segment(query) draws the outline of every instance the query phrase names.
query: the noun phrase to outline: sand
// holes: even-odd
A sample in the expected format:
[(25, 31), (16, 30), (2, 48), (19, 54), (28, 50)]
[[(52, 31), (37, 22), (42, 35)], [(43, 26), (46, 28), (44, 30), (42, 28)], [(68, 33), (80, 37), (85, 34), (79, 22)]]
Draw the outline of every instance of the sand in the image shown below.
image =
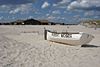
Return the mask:
[[(65, 26), (60, 25), (48, 26), (29, 25), (28, 27), (28, 25), (22, 26), (24, 25), (15, 26), (17, 25), (11, 26), (5, 26), (1, 25), (0, 28), (0, 67), (100, 67), (100, 28), (99, 28), (96, 30), (93, 29), (95, 28), (87, 28), (83, 26), (79, 25)], [(95, 38), (89, 43), (85, 45), (73, 46), (61, 44), (44, 40), (43, 36), (43, 32), (44, 26), (47, 29), (53, 30), (64, 31), (79, 31), (88, 33), (94, 35)]]

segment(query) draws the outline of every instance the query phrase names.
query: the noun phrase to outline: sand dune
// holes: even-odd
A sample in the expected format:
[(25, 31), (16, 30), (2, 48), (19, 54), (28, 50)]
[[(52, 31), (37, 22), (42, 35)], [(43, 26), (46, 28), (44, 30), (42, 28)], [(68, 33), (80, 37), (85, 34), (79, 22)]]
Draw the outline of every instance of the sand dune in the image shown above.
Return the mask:
[[(99, 28), (96, 30), (95, 30), (92, 28), (87, 28), (83, 26), (77, 25), (79, 26), (62, 26), (58, 25), (54, 26), (38, 26), (39, 25), (34, 26), (28, 25), (30, 26), (25, 25), (27, 26), (19, 25), (21, 26), (0, 26), (0, 67), (100, 67), (100, 28)], [(95, 38), (89, 43), (85, 45), (79, 46), (73, 46), (67, 45), (51, 42), (44, 40), (43, 35), (44, 32), (43, 31), (44, 27), (47, 29), (62, 31), (79, 31), (88, 33), (94, 35)]]

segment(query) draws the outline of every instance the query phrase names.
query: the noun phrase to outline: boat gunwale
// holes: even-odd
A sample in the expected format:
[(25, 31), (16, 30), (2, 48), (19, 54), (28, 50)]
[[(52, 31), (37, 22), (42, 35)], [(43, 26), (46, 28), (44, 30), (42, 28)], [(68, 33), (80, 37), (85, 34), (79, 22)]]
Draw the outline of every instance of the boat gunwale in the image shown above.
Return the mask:
[(80, 32), (59, 32), (47, 30), (47, 31), (51, 33), (62, 34), (80, 34)]

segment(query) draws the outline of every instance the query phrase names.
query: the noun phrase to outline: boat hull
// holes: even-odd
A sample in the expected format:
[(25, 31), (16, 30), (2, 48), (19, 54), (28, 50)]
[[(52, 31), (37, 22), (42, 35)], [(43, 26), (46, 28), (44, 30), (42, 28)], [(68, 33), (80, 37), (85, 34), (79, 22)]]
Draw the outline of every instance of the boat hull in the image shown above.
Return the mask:
[(65, 32), (61, 33), (63, 32), (60, 33), (54, 32), (47, 30), (45, 30), (45, 40), (53, 41), (54, 42), (66, 44), (71, 45), (81, 45), (89, 43), (89, 42), (95, 37), (91, 35), (86, 33), (81, 32), (75, 33), (77, 32), (71, 33), (73, 32)]

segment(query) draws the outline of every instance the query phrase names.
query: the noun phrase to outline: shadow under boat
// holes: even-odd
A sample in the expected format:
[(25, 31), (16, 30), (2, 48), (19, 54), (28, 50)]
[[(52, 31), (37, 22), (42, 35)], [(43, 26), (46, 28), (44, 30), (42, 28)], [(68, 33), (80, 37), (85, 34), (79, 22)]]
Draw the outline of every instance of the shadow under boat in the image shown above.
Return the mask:
[(92, 45), (88, 44), (84, 44), (82, 45), (81, 46), (81, 47), (88, 48), (96, 48), (100, 47), (100, 46)]

